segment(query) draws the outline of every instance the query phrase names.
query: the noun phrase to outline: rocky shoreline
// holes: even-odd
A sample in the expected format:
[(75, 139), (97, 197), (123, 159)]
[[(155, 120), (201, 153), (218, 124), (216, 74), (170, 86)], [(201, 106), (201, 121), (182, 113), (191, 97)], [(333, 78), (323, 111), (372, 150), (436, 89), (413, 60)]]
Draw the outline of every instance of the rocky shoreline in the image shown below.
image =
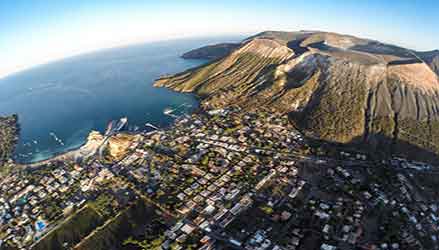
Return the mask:
[(0, 165), (5, 162), (11, 159), (18, 139), (19, 133), (18, 116), (14, 114), (10, 116), (0, 117)]

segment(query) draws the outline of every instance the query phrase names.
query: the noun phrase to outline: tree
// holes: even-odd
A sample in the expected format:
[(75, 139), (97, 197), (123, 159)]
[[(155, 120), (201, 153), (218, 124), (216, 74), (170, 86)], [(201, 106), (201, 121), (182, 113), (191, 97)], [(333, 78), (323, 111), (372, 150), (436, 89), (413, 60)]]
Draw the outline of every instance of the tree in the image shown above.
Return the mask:
[(131, 237), (130, 237), (123, 242), (123, 245), (130, 245), (128, 244), (134, 245), (138, 247), (143, 250), (162, 250), (161, 246), (165, 238), (164, 235), (160, 235), (159, 237), (152, 240), (150, 240), (146, 239), (142, 241), (136, 240)]

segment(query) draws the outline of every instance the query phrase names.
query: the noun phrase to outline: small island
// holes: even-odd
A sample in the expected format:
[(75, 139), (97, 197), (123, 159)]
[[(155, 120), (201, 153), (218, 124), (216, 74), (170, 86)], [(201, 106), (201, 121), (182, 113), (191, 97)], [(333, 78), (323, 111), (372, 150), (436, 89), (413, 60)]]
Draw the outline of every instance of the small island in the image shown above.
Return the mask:
[(219, 43), (221, 44), (209, 45), (195, 49), (185, 53), (181, 56), (184, 59), (197, 59), (212, 60), (216, 60), (222, 58), (226, 56), (239, 47), (241, 45), (238, 43)]

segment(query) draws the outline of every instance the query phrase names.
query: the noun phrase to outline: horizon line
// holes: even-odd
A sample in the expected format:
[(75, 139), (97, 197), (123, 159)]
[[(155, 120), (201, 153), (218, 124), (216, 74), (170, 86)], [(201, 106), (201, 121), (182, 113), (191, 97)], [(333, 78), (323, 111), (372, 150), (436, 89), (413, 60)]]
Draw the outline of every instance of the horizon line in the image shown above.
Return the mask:
[(0, 71), (0, 81), (4, 80), (8, 78), (27, 71), (43, 66), (82, 56), (102, 52), (107, 50), (120, 49), (135, 46), (141, 45), (145, 45), (151, 43), (157, 43), (162, 42), (183, 40), (198, 39), (217, 38), (237, 36), (246, 36), (252, 33), (246, 32), (240, 32), (238, 33), (227, 33), (208, 35), (202, 35), (180, 36), (164, 38), (151, 39), (139, 41), (135, 41), (117, 44), (97, 48), (93, 48), (87, 49), (73, 53), (51, 59), (38, 63), (26, 66), (10, 72), (7, 72), (3, 74)]
[(155, 38), (139, 41), (124, 42), (107, 46), (87, 49), (57, 57), (44, 61), (30, 65), (27, 65), (12, 71), (4, 73), (0, 73), (0, 81), (16, 75), (36, 68), (69, 59), (95, 53), (101, 52), (106, 50), (119, 49), (138, 45), (142, 45), (150, 43), (154, 43), (181, 40), (198, 39), (217, 38), (237, 36), (241, 36), (244, 41), (248, 35), (250, 37), (265, 32), (316, 32), (333, 33), (342, 35), (353, 36), (362, 39), (379, 42), (384, 44), (396, 46), (413, 51), (422, 52), (426, 52), (439, 51), (439, 48), (435, 48), (428, 50), (419, 50), (408, 48), (403, 45), (398, 45), (397, 43), (390, 41), (382, 41), (372, 38), (368, 38), (367, 36), (353, 35), (341, 32), (310, 29), (288, 30), (288, 31), (277, 29), (264, 29), (266, 30), (234, 32), (229, 32), (207, 35), (199, 35), (179, 36), (163, 38)]

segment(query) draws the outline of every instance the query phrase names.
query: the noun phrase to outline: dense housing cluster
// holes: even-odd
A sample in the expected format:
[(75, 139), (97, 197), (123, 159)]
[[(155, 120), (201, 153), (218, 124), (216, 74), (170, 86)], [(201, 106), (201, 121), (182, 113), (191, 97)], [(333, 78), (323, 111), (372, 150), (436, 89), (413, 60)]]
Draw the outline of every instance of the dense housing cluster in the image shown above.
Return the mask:
[[(370, 155), (352, 150), (337, 148), (330, 153), (320, 150), (289, 123), (287, 118), (264, 112), (244, 112), (234, 107), (180, 117), (171, 128), (164, 130), (144, 131), (131, 138), (124, 154), (111, 162), (111, 157), (94, 155), (84, 159), (54, 161), (38, 168), (27, 168), (2, 179), (0, 211), (1, 244), (10, 248), (26, 248), (45, 249), (49, 246), (79, 249), (106, 227), (116, 227), (115, 222), (140, 201), (149, 205), (155, 213), (154, 218), (128, 228), (133, 231), (146, 230), (144, 236), (124, 231), (125, 242), (120, 247), (135, 246), (146, 249), (246, 249), (250, 250), (351, 249), (378, 249), (387, 250), (410, 249), (436, 249), (439, 225), (437, 195), (428, 184), (417, 176), (436, 173), (431, 166), (402, 159), (376, 160)], [(74, 237), (65, 236), (67, 231), (75, 227)]]

